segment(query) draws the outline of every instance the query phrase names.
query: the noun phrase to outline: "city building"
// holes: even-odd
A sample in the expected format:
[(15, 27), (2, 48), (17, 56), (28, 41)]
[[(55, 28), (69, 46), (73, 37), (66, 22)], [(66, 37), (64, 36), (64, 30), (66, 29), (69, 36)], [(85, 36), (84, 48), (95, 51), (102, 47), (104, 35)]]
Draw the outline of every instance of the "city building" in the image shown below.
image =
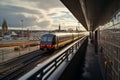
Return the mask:
[(2, 36), (6, 36), (4, 35), (8, 32), (8, 28), (6, 20), (4, 20), (2, 24)]

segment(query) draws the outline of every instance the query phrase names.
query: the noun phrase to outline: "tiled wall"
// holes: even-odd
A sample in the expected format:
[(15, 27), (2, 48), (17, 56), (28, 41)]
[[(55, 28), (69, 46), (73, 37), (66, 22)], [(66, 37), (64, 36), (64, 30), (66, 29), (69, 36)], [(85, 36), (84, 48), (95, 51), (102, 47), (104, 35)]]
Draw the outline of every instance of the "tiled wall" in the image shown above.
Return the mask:
[(101, 56), (101, 59), (104, 63), (105, 72), (106, 80), (120, 80), (120, 10), (116, 12), (111, 20), (106, 24), (102, 26), (100, 26), (100, 35), (98, 41), (99, 39), (99, 47), (101, 54), (100, 52)]

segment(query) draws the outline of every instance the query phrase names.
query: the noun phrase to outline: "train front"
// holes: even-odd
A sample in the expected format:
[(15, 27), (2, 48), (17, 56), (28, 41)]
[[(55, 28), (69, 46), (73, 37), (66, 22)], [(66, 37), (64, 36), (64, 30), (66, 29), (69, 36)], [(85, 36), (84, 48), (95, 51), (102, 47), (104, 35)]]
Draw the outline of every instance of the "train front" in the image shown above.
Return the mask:
[(45, 34), (41, 37), (40, 44), (40, 49), (43, 50), (54, 50), (55, 46), (54, 48), (55, 40), (55, 35), (53, 34)]

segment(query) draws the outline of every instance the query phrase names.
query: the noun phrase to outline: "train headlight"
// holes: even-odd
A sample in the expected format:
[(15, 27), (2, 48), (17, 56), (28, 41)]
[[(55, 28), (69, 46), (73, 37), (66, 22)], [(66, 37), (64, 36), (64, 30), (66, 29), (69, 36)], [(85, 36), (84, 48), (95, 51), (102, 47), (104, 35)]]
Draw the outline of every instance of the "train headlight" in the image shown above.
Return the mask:
[(47, 45), (48, 48), (54, 48), (54, 45)]
[(43, 48), (45, 45), (44, 44), (40, 44), (40, 48)]

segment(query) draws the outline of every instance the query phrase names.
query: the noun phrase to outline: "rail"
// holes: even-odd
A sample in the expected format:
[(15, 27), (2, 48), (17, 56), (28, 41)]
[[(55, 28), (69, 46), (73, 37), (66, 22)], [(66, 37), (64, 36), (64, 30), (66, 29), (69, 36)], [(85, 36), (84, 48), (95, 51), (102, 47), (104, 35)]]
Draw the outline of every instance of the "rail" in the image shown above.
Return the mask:
[(63, 50), (59, 52), (61, 53), (61, 54), (57, 56), (53, 59), (43, 66), (38, 70), (36, 70), (29, 72), (23, 76), (18, 79), (21, 80), (47, 80), (50, 76), (60, 65), (61, 63), (62, 65), (63, 61), (66, 61), (64, 60), (69, 61), (71, 60), (73, 56), (70, 58), (70, 55), (73, 55), (75, 50), (77, 51), (81, 45), (84, 41), (84, 40), (88, 38), (85, 36), (85, 37), (83, 37), (79, 40), (78, 40)]

